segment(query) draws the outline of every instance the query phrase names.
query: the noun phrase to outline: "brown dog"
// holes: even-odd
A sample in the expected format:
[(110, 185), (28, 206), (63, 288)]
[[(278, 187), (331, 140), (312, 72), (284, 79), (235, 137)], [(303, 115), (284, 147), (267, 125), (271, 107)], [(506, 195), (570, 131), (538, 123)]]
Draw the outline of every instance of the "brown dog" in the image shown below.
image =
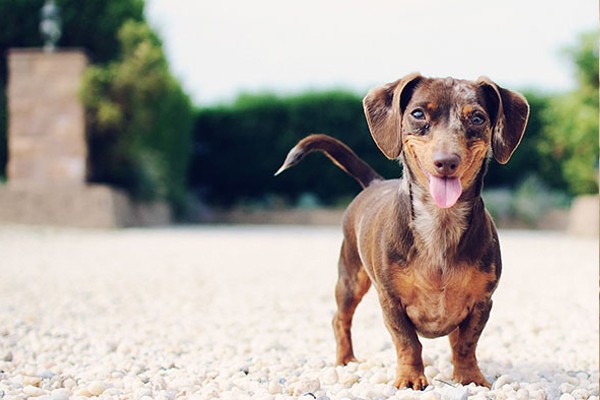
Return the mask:
[(312, 151), (322, 151), (340, 167), (360, 182), (364, 189), (347, 208), (343, 222), (344, 239), (342, 245), (336, 294), (338, 308), (333, 324), (337, 345), (337, 364), (345, 364), (355, 360), (350, 331), (354, 311), (371, 284), (376, 288), (384, 318), (397, 352), (396, 386), (422, 389), (427, 386), (418, 335), (430, 338), (449, 335), (455, 379), (458, 383), (491, 386), (479, 369), (476, 358), (476, 345), (489, 316), (492, 303), (491, 296), (497, 286), (501, 271), (500, 250), (496, 230), (480, 196), (488, 161), (491, 156), (503, 164), (507, 162), (522, 138), (529, 114), (528, 102), (520, 94), (504, 89), (485, 78), (474, 81), (427, 78), (413, 74), (367, 93), (363, 103), (369, 129), (380, 150), (390, 159), (400, 159), (405, 169), (401, 180), (384, 180), (342, 143), (326, 135), (312, 135), (299, 142), (290, 152), (278, 173), (294, 165)]

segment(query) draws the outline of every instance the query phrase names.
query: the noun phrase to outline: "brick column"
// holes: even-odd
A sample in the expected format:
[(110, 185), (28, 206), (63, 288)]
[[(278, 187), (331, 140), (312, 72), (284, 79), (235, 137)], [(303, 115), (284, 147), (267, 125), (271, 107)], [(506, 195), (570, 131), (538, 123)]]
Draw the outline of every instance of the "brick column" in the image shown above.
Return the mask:
[(9, 156), (7, 172), (9, 185), (21, 187), (38, 186), (63, 186), (84, 185), (86, 180), (87, 146), (86, 142), (84, 110), (79, 98), (79, 93), (83, 74), (88, 62), (84, 52), (76, 50), (50, 52), (28, 49), (11, 49), (8, 54), (8, 67), (9, 71), (8, 94), (9, 123), (8, 136), (8, 150)]

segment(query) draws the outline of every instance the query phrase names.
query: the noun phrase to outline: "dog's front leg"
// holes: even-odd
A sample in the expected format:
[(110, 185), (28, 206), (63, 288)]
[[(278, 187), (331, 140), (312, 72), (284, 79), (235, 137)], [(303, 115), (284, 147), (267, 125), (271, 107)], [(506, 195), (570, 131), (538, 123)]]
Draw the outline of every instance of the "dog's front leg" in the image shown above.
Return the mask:
[(422, 346), (418, 339), (414, 326), (408, 318), (402, 305), (398, 298), (380, 293), (380, 298), (385, 324), (392, 337), (397, 353), (397, 366), (396, 379), (394, 385), (399, 388), (411, 388), (415, 390), (422, 390), (426, 388), (428, 384), (424, 372), (424, 367), (422, 359)]
[(449, 337), (452, 349), (452, 361), (454, 368), (454, 378), (456, 382), (465, 385), (472, 383), (490, 388), (490, 384), (484, 377), (479, 368), (476, 357), (476, 348), (478, 340), (488, 319), (492, 305), (491, 298), (475, 304), (466, 320), (461, 323), (459, 327), (450, 334)]

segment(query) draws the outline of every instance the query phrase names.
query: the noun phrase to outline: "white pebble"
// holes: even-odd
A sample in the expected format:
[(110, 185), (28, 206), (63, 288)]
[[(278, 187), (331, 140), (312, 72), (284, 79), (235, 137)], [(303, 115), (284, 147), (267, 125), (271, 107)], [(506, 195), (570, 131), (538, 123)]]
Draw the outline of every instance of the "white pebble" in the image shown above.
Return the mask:
[(48, 370), (45, 370), (41, 372), (37, 375), (42, 379), (52, 379), (55, 375), (52, 371)]
[(302, 395), (306, 393), (313, 393), (320, 389), (320, 381), (315, 379), (313, 380), (309, 379), (307, 380), (303, 380), (293, 383), (290, 387), (290, 394), (296, 396)]
[(23, 388), (23, 393), (28, 396), (33, 397), (38, 397), (46, 394), (46, 391), (43, 390), (37, 387), (30, 385), (28, 385)]
[(68, 392), (66, 389), (62, 388), (60, 389), (56, 389), (51, 392), (51, 399), (54, 400), (68, 400), (69, 398)]
[(331, 367), (329, 368), (328, 368), (321, 374), (320, 379), (323, 384), (328, 385), (333, 385), (338, 382), (339, 377), (337, 372), (335, 368)]
[(68, 378), (63, 381), (62, 386), (67, 389), (71, 390), (72, 389), (76, 386), (76, 382), (75, 380), (71, 378)]
[(80, 388), (75, 394), (76, 396), (87, 397), (92, 397), (92, 395), (88, 389), (89, 388)]
[(530, 394), (528, 390), (523, 388), (519, 388), (521, 389), (517, 390), (517, 399), (520, 400), (529, 400), (530, 396)]
[(269, 383), (268, 387), (269, 393), (274, 394), (280, 394), (282, 391), (282, 385), (276, 380), (271, 380)]
[(152, 390), (149, 388), (144, 387), (137, 389), (134, 395), (134, 397), (136, 400), (140, 400), (144, 397), (152, 397)]
[(454, 387), (448, 386), (445, 388), (444, 393), (445, 394), (444, 398), (450, 400), (467, 400), (468, 398), (468, 388), (465, 386), (460, 386)]
[(573, 396), (577, 399), (586, 399), (590, 397), (590, 394), (587, 389), (579, 388), (572, 391), (571, 394)]
[(395, 386), (391, 385), (386, 385), (382, 392), (383, 395), (387, 398), (393, 397), (396, 393), (398, 390)]
[(575, 388), (575, 386), (569, 383), (562, 383), (559, 387), (562, 393), (571, 393)]
[(434, 378), (438, 375), (440, 371), (435, 367), (430, 365), (429, 365), (425, 367), (424, 372), (425, 375), (427, 379), (431, 382), (432, 382)]
[(384, 384), (388, 382), (388, 378), (386, 373), (384, 372), (379, 371), (374, 374), (373, 375), (370, 379), (370, 383), (375, 384)]
[(348, 372), (344, 371), (339, 377), (339, 382), (341, 383), (345, 386), (350, 386), (357, 382), (359, 380), (359, 376), (353, 373)]
[(26, 386), (32, 386), (39, 387), (42, 380), (43, 379), (38, 376), (27, 376), (23, 377), (23, 385)]
[[(417, 398), (424, 400), (441, 400), (443, 396), (439, 393), (432, 391), (427, 391), (424, 393), (419, 397)], [(410, 396), (409, 398), (412, 398), (409, 393), (405, 393)], [(408, 397), (400, 397), (402, 398), (406, 398)], [(400, 393), (400, 392), (401, 391), (397, 392)]]
[(93, 396), (98, 396), (102, 394), (108, 387), (108, 385), (103, 382), (99, 381), (92, 381), (87, 387), (88, 392)]
[(511, 376), (507, 375), (501, 375), (493, 384), (493, 385), (492, 389), (496, 390), (502, 388), (506, 385), (511, 383), (513, 380)]
[(566, 393), (561, 395), (560, 400), (575, 400), (575, 396), (574, 398), (571, 394)]

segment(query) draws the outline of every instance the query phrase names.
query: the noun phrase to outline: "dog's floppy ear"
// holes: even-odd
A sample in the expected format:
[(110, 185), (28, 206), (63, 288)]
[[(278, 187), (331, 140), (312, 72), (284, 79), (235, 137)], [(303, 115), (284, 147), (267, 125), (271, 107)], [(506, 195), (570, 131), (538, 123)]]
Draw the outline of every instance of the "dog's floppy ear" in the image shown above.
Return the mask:
[(402, 108), (407, 102), (401, 102), (403, 94), (403, 90), (412, 83), (415, 83), (423, 77), (417, 73), (413, 73), (392, 83), (370, 90), (363, 100), (363, 106), (369, 128), (375, 142), (384, 155), (390, 159), (395, 159), (399, 157), (402, 149), (401, 126), (402, 112)]
[(529, 105), (526, 99), (520, 94), (500, 87), (486, 77), (481, 77), (476, 81), (484, 90), (488, 104), (489, 112), (493, 122), (492, 141), (492, 148), (494, 157), (500, 164), (506, 164), (523, 137), (529, 114)]

